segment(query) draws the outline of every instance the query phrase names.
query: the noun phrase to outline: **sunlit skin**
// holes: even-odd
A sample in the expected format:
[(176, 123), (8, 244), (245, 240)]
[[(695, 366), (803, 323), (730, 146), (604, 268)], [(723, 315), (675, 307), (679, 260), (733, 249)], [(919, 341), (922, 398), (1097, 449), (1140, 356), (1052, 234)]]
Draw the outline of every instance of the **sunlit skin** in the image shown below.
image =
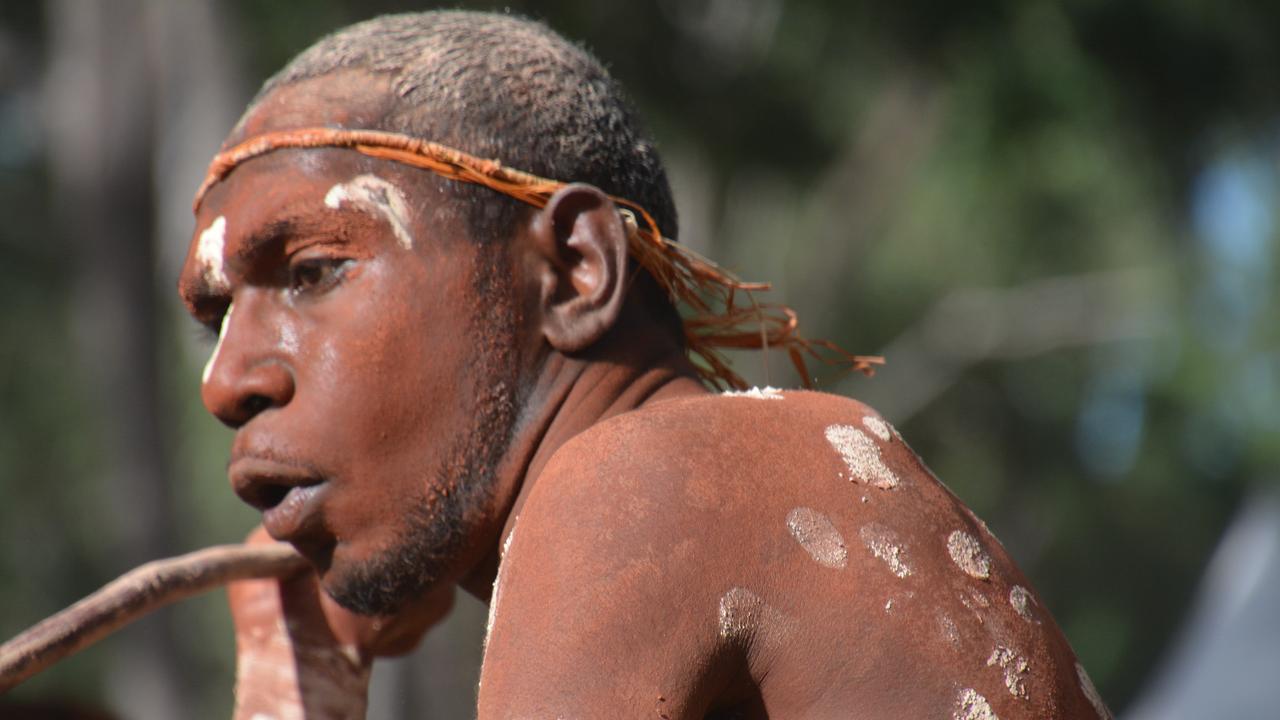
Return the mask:
[[(215, 330), (235, 304), (201, 393), (207, 409), (236, 430), (228, 475), (238, 495), (264, 512), (265, 532), (293, 543), (314, 563), (316, 574), (283, 582), (241, 583), (231, 590), (240, 664), (237, 717), (284, 716), (301, 704), (316, 718), (362, 713), (367, 664), (373, 656), (405, 651), (447, 611), (455, 586), (488, 600), (498, 579), (479, 695), (479, 717), (960, 717), (986, 709), (1002, 718), (1098, 717), (1081, 687), (1074, 656), (1053, 620), (998, 542), (926, 469), (895, 432), (868, 408), (847, 398), (800, 392), (718, 396), (704, 390), (681, 350), (629, 291), (623, 227), (608, 197), (588, 185), (569, 185), (513, 232), (502, 268), (512, 287), (508, 334), (486, 334), (479, 319), (502, 314), (470, 282), (481, 256), (462, 221), (437, 212), (447, 200), (415, 170), (341, 150), (282, 151), (246, 162), (210, 192), (200, 209), (179, 290), (192, 315)], [(436, 519), (466, 481), (487, 486), (457, 523), (458, 539), (433, 558), (429, 581), (384, 618), (345, 611), (315, 584), (342, 598), (415, 531), (414, 517)], [(260, 106), (231, 141), (270, 129), (323, 125), (360, 127), (378, 117), (386, 88), (378, 77), (349, 71), (279, 91)], [(366, 173), (391, 183), (408, 197), (411, 247), (404, 247), (388, 218), (353, 204), (325, 206), (329, 189)], [(224, 287), (213, 286), (196, 250), (200, 234), (225, 217)], [(506, 417), (492, 408), (497, 382), (522, 404), (503, 437), (476, 431), (476, 417)], [(458, 464), (493, 457), (487, 475)]]

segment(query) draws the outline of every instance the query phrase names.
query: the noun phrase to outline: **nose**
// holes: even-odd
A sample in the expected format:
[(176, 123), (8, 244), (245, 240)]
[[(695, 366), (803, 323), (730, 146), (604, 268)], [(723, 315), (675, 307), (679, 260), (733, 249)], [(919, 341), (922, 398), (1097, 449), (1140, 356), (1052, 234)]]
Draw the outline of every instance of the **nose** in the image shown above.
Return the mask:
[(292, 399), (295, 388), (294, 379), (286, 358), (280, 355), (279, 345), (269, 339), (279, 334), (271, 332), (270, 323), (264, 322), (252, 298), (241, 298), (229, 307), (224, 317), (217, 342), (204, 372), (201, 390), (202, 401), (208, 411), (229, 427), (239, 428), (267, 409), (283, 407)]

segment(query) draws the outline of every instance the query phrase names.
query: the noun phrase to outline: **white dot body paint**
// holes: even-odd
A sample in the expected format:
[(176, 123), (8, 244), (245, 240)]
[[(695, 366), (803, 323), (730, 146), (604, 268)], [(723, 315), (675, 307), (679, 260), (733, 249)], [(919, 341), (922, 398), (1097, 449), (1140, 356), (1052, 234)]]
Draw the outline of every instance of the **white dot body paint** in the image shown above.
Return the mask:
[(1112, 715), (1106, 706), (1087, 673), (1081, 664), (1077, 662), (1075, 666), (1081, 689), (1084, 694), (1097, 713), (1100, 720), (1112, 720)]
[(905, 578), (913, 574), (906, 553), (893, 531), (875, 523), (862, 527), (859, 533), (861, 538), (868, 549), (874, 556), (884, 562), (891, 572), (899, 578)]
[(890, 489), (898, 486), (899, 480), (896, 474), (885, 465), (881, 457), (878, 445), (865, 433), (851, 425), (833, 424), (825, 429), (826, 439), (846, 463), (853, 479), (862, 481), (883, 489)]
[(888, 442), (892, 435), (889, 425), (880, 417), (873, 415), (867, 415), (863, 417), (863, 425), (875, 435), (883, 441)]
[(792, 628), (791, 619), (772, 607), (761, 597), (745, 588), (735, 587), (722, 595), (717, 612), (717, 629), (722, 641), (743, 646), (747, 644), (766, 653), (776, 652), (785, 645), (791, 636)]
[(224, 255), (226, 220), (224, 216), (218, 216), (200, 235), (197, 241), (196, 260), (202, 268), (203, 279), (210, 288), (216, 291), (225, 291), (229, 286), (229, 281), (225, 272), (224, 263)]
[(786, 524), (789, 532), (814, 561), (828, 568), (837, 569), (845, 568), (847, 562), (847, 550), (843, 537), (827, 517), (813, 509), (798, 506), (787, 515)]
[(1009, 595), (1009, 602), (1018, 615), (1028, 621), (1034, 622), (1034, 617), (1032, 613), (1032, 608), (1034, 604), (1034, 599), (1026, 588), (1016, 585), (1011, 588)]
[(959, 630), (956, 624), (949, 615), (944, 612), (938, 611), (937, 618), (938, 627), (943, 639), (953, 646), (958, 646), (960, 642)]
[(1015, 698), (1025, 699), (1027, 695), (1023, 676), (1029, 671), (1029, 664), (1026, 659), (1007, 647), (997, 646), (987, 661), (987, 666), (998, 666), (1004, 671), (1004, 680), (1006, 687)]
[(719, 602), (718, 619), (719, 633), (722, 639), (742, 639), (752, 631), (758, 618), (763, 601), (756, 595), (745, 588), (737, 587), (731, 589), (722, 596)]
[(405, 249), (411, 249), (413, 244), (408, 221), (408, 205), (404, 195), (395, 185), (372, 174), (363, 174), (343, 183), (336, 184), (329, 189), (324, 199), (326, 207), (336, 209), (349, 202), (361, 209), (381, 215), (390, 225), (400, 245)]
[(218, 337), (213, 350), (202, 372), (202, 384), (208, 383), (228, 330), (230, 321), (234, 307), (234, 302), (228, 306), (222, 319)]
[(727, 390), (720, 394), (725, 397), (737, 397), (767, 400), (783, 400), (782, 390), (767, 386), (764, 388), (753, 387), (747, 390), (740, 391), (734, 390)]
[(958, 598), (962, 604), (973, 613), (980, 623), (985, 622), (984, 618), (988, 615), (983, 611), (990, 607), (990, 602), (977, 588), (967, 587), (958, 594)]
[(979, 579), (988, 579), (990, 572), (990, 559), (977, 540), (971, 535), (961, 530), (956, 530), (949, 535), (947, 542), (948, 551), (955, 564), (972, 577)]
[(982, 695), (972, 688), (968, 688), (961, 691), (957, 699), (957, 706), (953, 716), (954, 720), (1000, 720)]

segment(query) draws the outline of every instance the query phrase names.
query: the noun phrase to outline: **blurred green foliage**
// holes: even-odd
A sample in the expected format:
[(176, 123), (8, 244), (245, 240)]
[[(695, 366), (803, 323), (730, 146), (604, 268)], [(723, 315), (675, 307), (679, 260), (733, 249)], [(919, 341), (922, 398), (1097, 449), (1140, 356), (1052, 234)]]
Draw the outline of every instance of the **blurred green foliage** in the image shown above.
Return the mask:
[[(1037, 321), (1005, 323), (1006, 342), (965, 356), (921, 403), (893, 413), (895, 390), (918, 384), (890, 364), (877, 380), (821, 376), (825, 387), (877, 399), (939, 475), (993, 527), (1032, 578), (1113, 708), (1126, 706), (1175, 632), (1207, 556), (1247, 487), (1273, 480), (1280, 453), (1280, 305), (1275, 294), (1280, 100), (1280, 4), (1198, 0), (911, 2), (664, 0), (643, 3), (509, 2), (510, 11), (538, 17), (595, 51), (630, 90), (670, 163), (683, 218), (683, 239), (752, 278), (769, 278), (799, 311), (808, 331), (859, 352), (878, 352), (921, 328), (945, 339), (947, 299), (973, 289), (1012, 318), (1027, 295), (1004, 292), (1054, 279), (1070, 290), (1043, 313), (1082, 312), (1086, 332), (1131, 314), (1138, 320), (1115, 331), (1017, 344), (1042, 329)], [(39, 4), (8, 4), (0, 12), (0, 123), (9, 146), (0, 152), (0, 521), (0, 634), (9, 634), (121, 572), (103, 538), (100, 425), (112, 421), (93, 410), (73, 335), (94, 311), (77, 304), (55, 215), (69, 211), (51, 196), (41, 144), (16, 122), (42, 69), (45, 25)], [(170, 307), (164, 395), (177, 440), (174, 502), (183, 548), (236, 539), (252, 522), (220, 479), (227, 435), (200, 414), (194, 380), (200, 359), (186, 358), (175, 310)], [(235, 29), (228, 36), (251, 78), (263, 79), (324, 32), (377, 13), (417, 7), (401, 2), (243, 1), (217, 6)], [(197, 707), (224, 717), (229, 693), (229, 635), (215, 598), (187, 610)], [(105, 655), (89, 655), (20, 692), (98, 699)], [(960, 313), (952, 326), (972, 341), (974, 317)], [(756, 379), (787, 382), (762, 371), (747, 357), (739, 363)]]

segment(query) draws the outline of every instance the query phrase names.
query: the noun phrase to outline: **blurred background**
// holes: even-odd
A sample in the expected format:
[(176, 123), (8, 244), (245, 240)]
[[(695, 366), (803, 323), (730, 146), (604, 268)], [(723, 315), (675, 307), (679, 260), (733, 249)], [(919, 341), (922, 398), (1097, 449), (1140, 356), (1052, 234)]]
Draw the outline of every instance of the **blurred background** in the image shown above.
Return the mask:
[[(820, 387), (866, 400), (895, 422), (943, 480), (987, 521), (1035, 583), (1111, 707), (1125, 718), (1273, 717), (1280, 698), (1280, 300), (1275, 289), (1280, 160), (1280, 4), (1194, 0), (1037, 1), (665, 0), (621, 3), (554, 0), (460, 5), (533, 15), (594, 50), (631, 92), (667, 160), (682, 218), (681, 239), (750, 279), (771, 279), (811, 336), (826, 337), (855, 352), (885, 354), (889, 365), (872, 380), (818, 370)], [(175, 299), (175, 274), (192, 231), (189, 200), (212, 154), (262, 80), (322, 34), (371, 15), (426, 6), (386, 1), (51, 0), (0, 4), (0, 639), (7, 638), (145, 560), (241, 538), (256, 521), (226, 485), (223, 461), (231, 435), (200, 409), (197, 380), (208, 350)], [(163, 612), (17, 688), (4, 702), (104, 708), (120, 718), (229, 717), (233, 642), (220, 593)], [(378, 668), (370, 718), (470, 716), (485, 608), (462, 596), (455, 617), (411, 657)], [(798, 385), (784, 358), (739, 358), (738, 367), (756, 383)]]

